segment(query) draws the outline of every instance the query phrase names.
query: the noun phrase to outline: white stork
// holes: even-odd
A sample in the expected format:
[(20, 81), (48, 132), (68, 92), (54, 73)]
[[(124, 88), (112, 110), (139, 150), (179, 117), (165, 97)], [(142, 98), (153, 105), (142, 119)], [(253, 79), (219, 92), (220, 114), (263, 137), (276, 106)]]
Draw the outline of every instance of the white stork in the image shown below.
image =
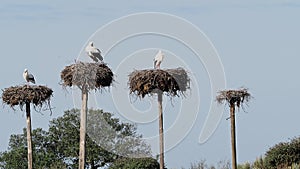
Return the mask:
[(23, 77), (27, 83), (31, 82), (31, 83), (35, 84), (35, 80), (33, 75), (29, 73), (27, 69), (25, 69), (23, 73)]
[(162, 51), (160, 50), (159, 50), (154, 59), (154, 69), (160, 69), (160, 65), (164, 58), (164, 55)]
[(101, 56), (101, 52), (98, 48), (94, 47), (92, 40), (90, 43), (89, 41), (89, 43), (85, 49), (85, 50), (90, 58), (92, 59), (96, 62), (103, 61), (103, 57)]

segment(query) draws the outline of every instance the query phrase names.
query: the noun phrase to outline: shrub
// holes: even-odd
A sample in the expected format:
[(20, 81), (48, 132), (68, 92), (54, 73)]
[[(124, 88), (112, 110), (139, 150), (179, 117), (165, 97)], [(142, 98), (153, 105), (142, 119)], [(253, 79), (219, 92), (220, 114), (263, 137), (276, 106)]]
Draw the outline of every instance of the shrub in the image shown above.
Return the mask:
[(151, 158), (122, 158), (117, 160), (108, 168), (111, 169), (159, 169), (159, 164), (155, 159)]

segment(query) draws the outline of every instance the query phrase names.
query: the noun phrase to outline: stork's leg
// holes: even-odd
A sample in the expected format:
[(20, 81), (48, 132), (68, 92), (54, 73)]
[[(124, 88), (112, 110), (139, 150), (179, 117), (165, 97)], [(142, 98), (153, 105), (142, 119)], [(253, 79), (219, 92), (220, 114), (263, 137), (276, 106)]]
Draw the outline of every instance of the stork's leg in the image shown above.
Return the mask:
[(157, 69), (160, 69), (161, 62), (158, 62), (157, 67)]

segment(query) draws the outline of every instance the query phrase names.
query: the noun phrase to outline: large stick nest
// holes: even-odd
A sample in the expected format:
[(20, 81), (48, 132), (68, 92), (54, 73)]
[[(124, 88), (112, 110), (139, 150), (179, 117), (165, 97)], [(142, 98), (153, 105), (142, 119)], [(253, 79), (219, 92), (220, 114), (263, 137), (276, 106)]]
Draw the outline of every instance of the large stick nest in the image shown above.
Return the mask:
[(64, 69), (61, 73), (61, 78), (63, 82), (62, 85), (71, 87), (72, 86), (77, 86), (81, 89), (85, 88), (88, 90), (99, 89), (103, 87), (108, 87), (112, 85), (113, 79), (113, 73), (109, 67), (106, 64), (102, 63), (91, 63), (77, 62), (77, 63), (67, 66)]
[(159, 91), (165, 92), (170, 96), (180, 96), (177, 94), (182, 93), (183, 93), (189, 89), (190, 87), (190, 80), (186, 71), (182, 68), (178, 68), (176, 69), (171, 69), (163, 70), (159, 69), (137, 70), (133, 71), (129, 76), (129, 82), (130, 94), (134, 94), (143, 98), (145, 97), (145, 95), (151, 94), (155, 93)]
[(239, 108), (242, 102), (243, 103), (249, 102), (252, 96), (251, 95), (248, 91), (248, 89), (242, 88), (241, 89), (235, 90), (227, 90), (219, 91), (219, 95), (216, 98), (217, 102), (221, 104), (225, 102), (224, 101), (228, 102), (231, 105), (235, 105)]
[(2, 99), (5, 104), (9, 105), (13, 108), (14, 106), (19, 105), (21, 109), (26, 103), (31, 103), (36, 107), (42, 107), (45, 102), (49, 107), (50, 109), (50, 96), (51, 98), (53, 92), (52, 89), (48, 88), (49, 87), (38, 85), (40, 86), (33, 86), (25, 85), (23, 86), (15, 86), (7, 88), (4, 89), (2, 95)]

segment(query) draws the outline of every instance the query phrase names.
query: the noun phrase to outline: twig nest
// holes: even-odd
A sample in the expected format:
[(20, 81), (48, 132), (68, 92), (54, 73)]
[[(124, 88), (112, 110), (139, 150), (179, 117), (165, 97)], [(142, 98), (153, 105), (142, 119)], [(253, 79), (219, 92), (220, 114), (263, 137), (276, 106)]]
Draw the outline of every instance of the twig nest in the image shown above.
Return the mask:
[(219, 91), (219, 95), (216, 98), (217, 102), (220, 103), (224, 103), (222, 102), (226, 101), (232, 105), (236, 104), (237, 107), (240, 107), (241, 103), (247, 102), (251, 99), (251, 95), (248, 91), (248, 89), (242, 88), (243, 89), (233, 90), (227, 90)]
[(20, 105), (21, 109), (26, 103), (31, 103), (35, 106), (40, 107), (42, 107), (44, 103), (47, 103), (50, 107), (50, 97), (51, 97), (53, 93), (52, 89), (48, 88), (49, 87), (38, 85), (40, 86), (29, 86), (26, 85), (22, 86), (15, 86), (7, 88), (4, 89), (2, 95), (2, 99), (4, 103), (13, 107), (17, 105)]
[(129, 82), (130, 94), (134, 94), (143, 98), (145, 97), (145, 95), (156, 93), (158, 91), (166, 92), (168, 96), (180, 96), (177, 94), (182, 93), (183, 93), (189, 89), (190, 87), (190, 80), (186, 71), (182, 68), (179, 68), (175, 69), (170, 69), (164, 70), (158, 69), (136, 70), (132, 72), (129, 76)]
[(85, 88), (84, 87), (88, 90), (99, 89), (103, 87), (108, 87), (112, 85), (113, 79), (113, 73), (109, 67), (106, 64), (102, 63), (91, 63), (77, 62), (77, 63), (67, 66), (64, 69), (61, 73), (62, 85), (71, 87), (72, 86), (77, 86), (81, 89)]

